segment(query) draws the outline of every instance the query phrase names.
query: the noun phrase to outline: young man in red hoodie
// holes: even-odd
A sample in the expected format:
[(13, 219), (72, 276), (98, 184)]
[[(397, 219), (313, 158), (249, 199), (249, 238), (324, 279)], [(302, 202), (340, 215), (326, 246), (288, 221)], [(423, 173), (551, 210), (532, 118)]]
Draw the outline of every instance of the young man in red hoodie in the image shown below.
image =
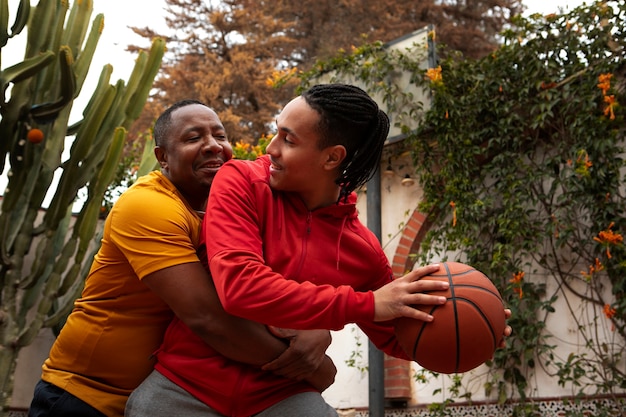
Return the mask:
[[(208, 205), (212, 215), (203, 221), (203, 236), (207, 249), (207, 258), (220, 300), (228, 313), (281, 328), (300, 329), (341, 329), (346, 323), (357, 323), (377, 347), (390, 355), (408, 359), (395, 338), (392, 319), (402, 316), (429, 321), (433, 317), (412, 307), (417, 304), (444, 304), (445, 297), (426, 295), (430, 291), (446, 289), (447, 283), (419, 279), (438, 269), (437, 265), (425, 266), (394, 281), (389, 263), (377, 239), (358, 219), (354, 190), (368, 181), (378, 166), (389, 128), (388, 117), (363, 90), (348, 84), (316, 85), (290, 102), (277, 118), (278, 132), (266, 149), (268, 155), (253, 161), (231, 161), (216, 176)], [(322, 417), (337, 415), (316, 389), (305, 381), (297, 382), (227, 359), (201, 341), (179, 320), (169, 327), (157, 358), (155, 370), (131, 396), (127, 408), (127, 416), (166, 416), (178, 413), (188, 416), (278, 417), (295, 416)]]

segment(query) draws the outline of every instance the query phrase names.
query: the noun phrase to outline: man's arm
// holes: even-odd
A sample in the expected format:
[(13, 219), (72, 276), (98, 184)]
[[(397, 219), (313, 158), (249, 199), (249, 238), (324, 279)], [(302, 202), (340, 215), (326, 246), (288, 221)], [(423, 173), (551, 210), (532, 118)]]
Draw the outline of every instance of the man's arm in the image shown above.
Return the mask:
[[(284, 360), (291, 378), (306, 380), (322, 391), (333, 383), (336, 370), (331, 360), (323, 355), (331, 339), (322, 332), (308, 334), (307, 342), (290, 349), (286, 342), (272, 335), (263, 324), (235, 317), (225, 312), (220, 302), (211, 279), (199, 261), (169, 267), (147, 275), (142, 281), (169, 305), (175, 314), (195, 333), (206, 343), (221, 354), (236, 361), (258, 366), (262, 366), (280, 357)], [(296, 360), (299, 365), (299, 372), (293, 373), (293, 364)], [(285, 376), (280, 369), (273, 369), (277, 374)], [(322, 346), (322, 358), (320, 358), (320, 346)]]

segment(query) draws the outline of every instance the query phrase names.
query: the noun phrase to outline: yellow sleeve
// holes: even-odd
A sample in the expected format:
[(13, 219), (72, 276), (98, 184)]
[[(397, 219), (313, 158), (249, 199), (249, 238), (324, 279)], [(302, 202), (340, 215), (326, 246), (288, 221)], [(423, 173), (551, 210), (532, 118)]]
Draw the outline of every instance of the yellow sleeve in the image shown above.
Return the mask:
[(138, 187), (132, 191), (124, 194), (110, 213), (109, 231), (108, 235), (111, 240), (128, 261), (135, 272), (140, 279), (153, 272), (172, 266), (190, 262), (199, 262), (196, 252), (198, 244), (201, 222), (200, 218), (187, 207), (173, 190)]

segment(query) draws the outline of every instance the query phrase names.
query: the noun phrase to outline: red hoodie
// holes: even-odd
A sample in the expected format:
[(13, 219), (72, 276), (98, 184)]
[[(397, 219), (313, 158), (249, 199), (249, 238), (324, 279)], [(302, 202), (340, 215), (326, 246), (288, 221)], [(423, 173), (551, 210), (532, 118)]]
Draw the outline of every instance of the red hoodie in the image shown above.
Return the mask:
[[(348, 202), (309, 211), (296, 194), (272, 191), (269, 185), (269, 158), (263, 157), (253, 162), (234, 160), (224, 165), (214, 179), (204, 222), (202, 237), (205, 241), (210, 268), (222, 304), (229, 313), (269, 325), (294, 329), (342, 329), (346, 323), (357, 323), (377, 347), (392, 356), (409, 359), (396, 341), (392, 322), (374, 323), (374, 290), (392, 280), (391, 268), (377, 238), (357, 219), (356, 194), (350, 195)], [(282, 378), (256, 368), (226, 359), (205, 344), (179, 321), (175, 320), (167, 331), (163, 345), (159, 352), (156, 369), (199, 399), (223, 414), (236, 417), (255, 414), (296, 393), (314, 390), (310, 385)]]

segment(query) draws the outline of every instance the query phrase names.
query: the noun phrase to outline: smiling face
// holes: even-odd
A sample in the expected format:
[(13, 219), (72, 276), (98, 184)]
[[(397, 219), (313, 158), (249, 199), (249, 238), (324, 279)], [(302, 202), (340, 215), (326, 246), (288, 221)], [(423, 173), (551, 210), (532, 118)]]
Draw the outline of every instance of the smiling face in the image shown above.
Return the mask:
[(265, 150), (273, 163), (270, 167), (270, 186), (276, 190), (298, 193), (310, 210), (335, 203), (338, 198), (339, 187), (334, 182), (338, 175), (337, 169), (341, 161), (345, 156), (345, 150), (343, 146), (330, 146), (320, 150), (318, 145), (320, 136), (319, 127), (320, 116), (318, 112), (311, 108), (301, 96), (288, 103), (277, 118), (277, 133)]
[(194, 209), (203, 211), (214, 176), (223, 164), (232, 158), (232, 148), (227, 138), (225, 130), (217, 114), (209, 108), (200, 104), (191, 104), (177, 109), (172, 113), (166, 141), (155, 149), (155, 153), (160, 164), (162, 171), (184, 196)]

